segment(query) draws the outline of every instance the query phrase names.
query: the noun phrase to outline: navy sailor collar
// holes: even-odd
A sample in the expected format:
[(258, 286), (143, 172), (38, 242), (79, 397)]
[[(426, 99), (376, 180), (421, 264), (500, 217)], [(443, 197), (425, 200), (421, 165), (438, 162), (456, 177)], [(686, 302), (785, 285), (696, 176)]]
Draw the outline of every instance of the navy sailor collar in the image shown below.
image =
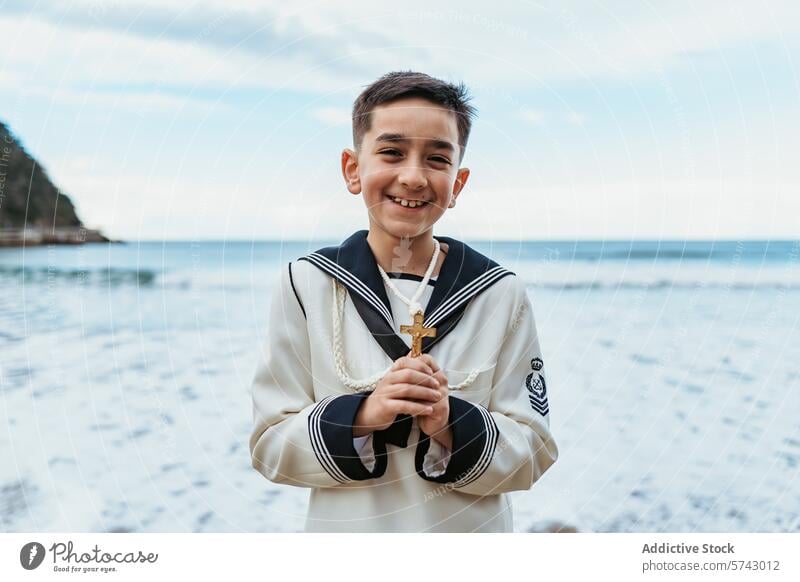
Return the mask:
[[(368, 230), (361, 230), (354, 233), (340, 245), (323, 248), (299, 259), (307, 260), (345, 286), (367, 326), (388, 354), (394, 359), (406, 354), (410, 348), (395, 332), (396, 327), (387, 293), (372, 251), (367, 241)], [(448, 252), (443, 262), (433, 291), (426, 307), (424, 325), (428, 327), (440, 327), (435, 338), (423, 338), (423, 353), (427, 351), (454, 327), (470, 300), (502, 278), (513, 273), (460, 241), (446, 236), (436, 236), (437, 241), (448, 243)]]

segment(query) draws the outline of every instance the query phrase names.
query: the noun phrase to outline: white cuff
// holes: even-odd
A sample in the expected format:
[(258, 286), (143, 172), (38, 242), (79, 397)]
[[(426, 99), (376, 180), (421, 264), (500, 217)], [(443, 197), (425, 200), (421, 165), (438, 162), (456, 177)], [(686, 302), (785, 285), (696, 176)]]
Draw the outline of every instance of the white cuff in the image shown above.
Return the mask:
[(423, 472), (430, 477), (438, 477), (445, 473), (448, 464), (450, 459), (451, 451), (445, 447), (433, 438), (429, 439), (430, 444), (429, 448), (423, 460)]
[(353, 438), (354, 447), (360, 458), (362, 463), (368, 471), (372, 472), (376, 463), (372, 441), (373, 434), (369, 433), (368, 435)]

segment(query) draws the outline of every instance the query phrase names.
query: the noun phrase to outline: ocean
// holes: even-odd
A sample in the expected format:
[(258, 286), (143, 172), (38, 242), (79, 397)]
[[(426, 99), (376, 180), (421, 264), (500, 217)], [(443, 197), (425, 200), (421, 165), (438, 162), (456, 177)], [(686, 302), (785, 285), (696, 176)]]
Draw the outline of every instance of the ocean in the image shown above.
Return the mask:
[[(282, 264), (335, 241), (285, 242), (156, 242), (0, 249), (0, 412), (5, 430), (0, 433), (0, 527), (1, 531), (278, 532), (302, 530), (309, 490), (270, 484), (251, 467), (247, 444), (252, 418), (249, 388), (266, 327), (272, 285)], [(525, 280), (532, 301), (548, 374), (551, 428), (560, 449), (559, 460), (530, 491), (512, 493), (517, 531), (541, 531), (564, 525), (581, 531), (664, 532), (800, 532), (800, 395), (800, 241), (748, 241), (469, 242)]]

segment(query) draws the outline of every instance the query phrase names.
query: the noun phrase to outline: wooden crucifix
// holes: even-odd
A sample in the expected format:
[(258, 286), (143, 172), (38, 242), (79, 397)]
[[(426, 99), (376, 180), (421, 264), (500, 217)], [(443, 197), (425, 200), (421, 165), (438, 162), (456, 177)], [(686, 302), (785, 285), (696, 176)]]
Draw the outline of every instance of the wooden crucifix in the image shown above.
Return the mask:
[(412, 348), (411, 357), (418, 357), (422, 354), (421, 347), (423, 337), (436, 337), (436, 328), (427, 328), (423, 326), (423, 312), (419, 309), (413, 316), (414, 325), (401, 325), (400, 328), (401, 333), (412, 335)]

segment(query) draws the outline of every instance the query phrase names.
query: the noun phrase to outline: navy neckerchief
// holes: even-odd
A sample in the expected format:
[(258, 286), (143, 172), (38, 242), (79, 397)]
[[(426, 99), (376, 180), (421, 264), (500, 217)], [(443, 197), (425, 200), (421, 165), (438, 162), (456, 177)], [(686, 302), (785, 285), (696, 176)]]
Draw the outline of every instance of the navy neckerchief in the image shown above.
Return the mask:
[[(353, 234), (340, 245), (322, 248), (299, 259), (308, 261), (335, 279), (346, 288), (357, 311), (372, 335), (388, 356), (394, 361), (410, 353), (410, 347), (395, 331), (395, 322), (383, 280), (379, 273), (377, 263), (367, 240), (368, 230), (361, 230)], [(460, 241), (445, 236), (434, 236), (438, 241), (447, 243), (449, 248), (425, 311), (424, 327), (437, 327), (436, 337), (426, 337), (422, 339), (422, 353), (428, 353), (433, 346), (453, 330), (461, 319), (470, 300), (504, 277), (513, 273)], [(411, 417), (406, 417), (402, 428), (394, 426), (387, 430), (394, 445), (406, 446)]]

